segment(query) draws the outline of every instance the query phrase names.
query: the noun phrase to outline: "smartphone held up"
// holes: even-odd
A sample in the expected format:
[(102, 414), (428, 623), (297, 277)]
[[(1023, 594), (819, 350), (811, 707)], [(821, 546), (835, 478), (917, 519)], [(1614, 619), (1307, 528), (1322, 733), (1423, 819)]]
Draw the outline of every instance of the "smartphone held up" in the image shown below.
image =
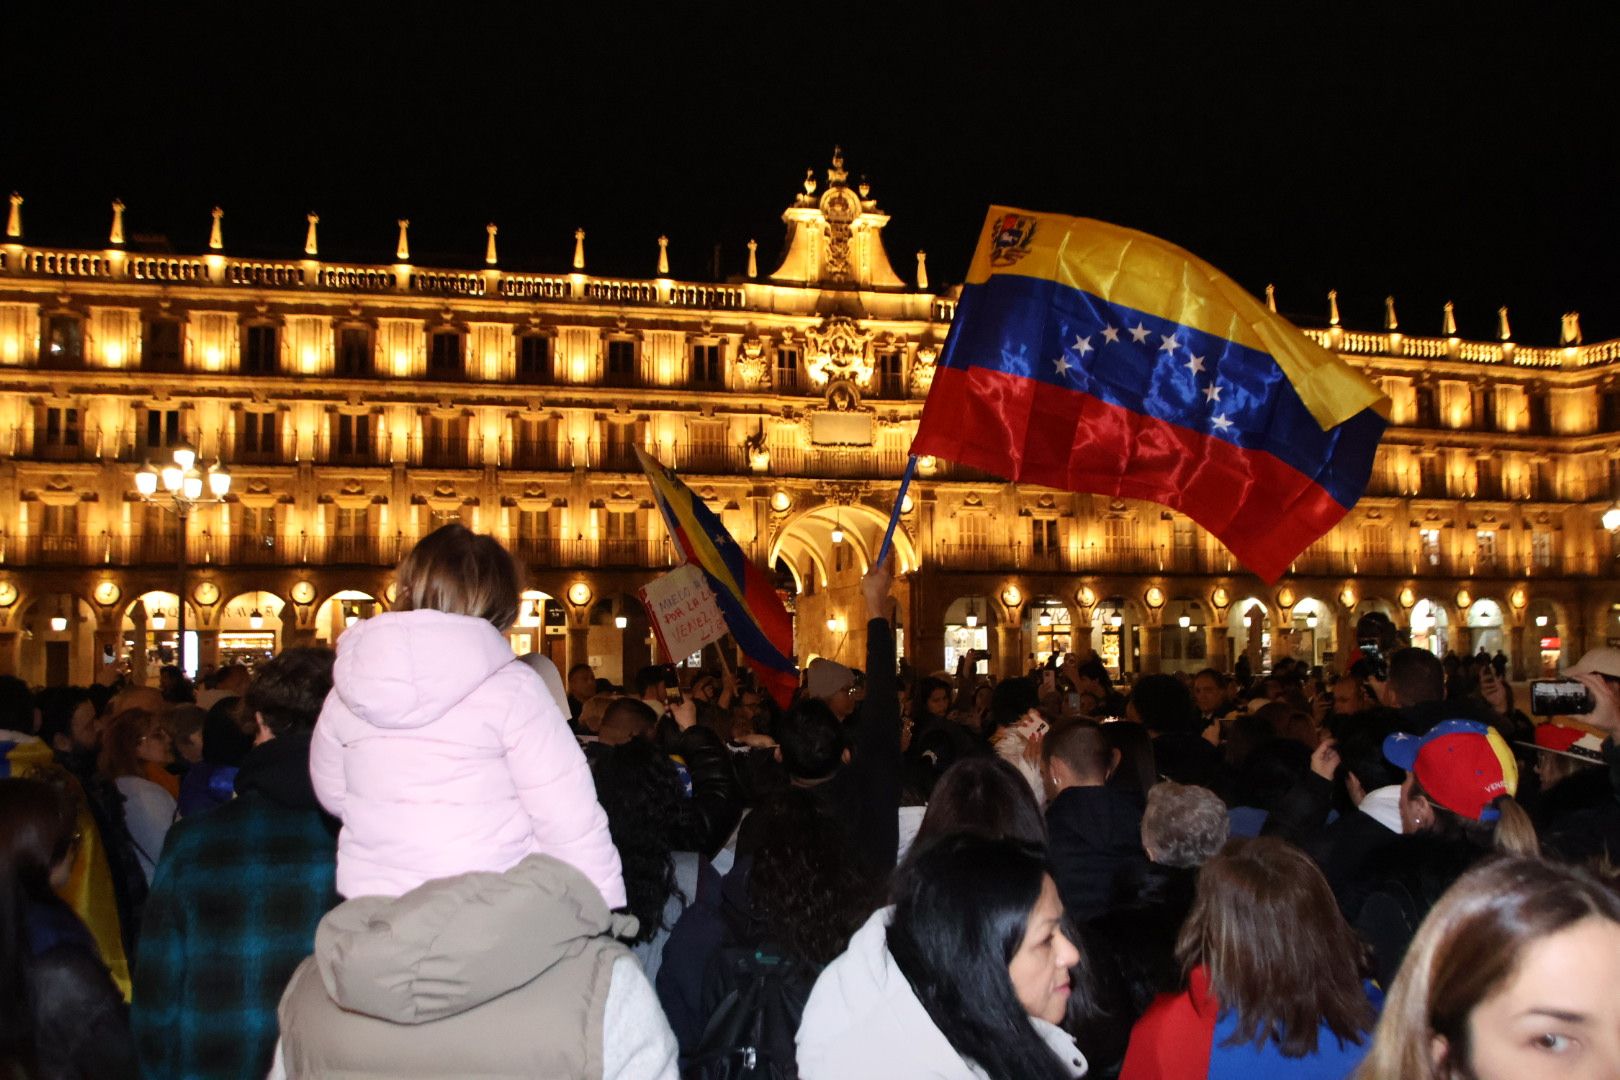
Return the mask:
[(1566, 678), (1533, 680), (1530, 685), (1530, 711), (1533, 716), (1572, 716), (1585, 715), (1594, 711), (1596, 704), (1588, 688), (1578, 680)]

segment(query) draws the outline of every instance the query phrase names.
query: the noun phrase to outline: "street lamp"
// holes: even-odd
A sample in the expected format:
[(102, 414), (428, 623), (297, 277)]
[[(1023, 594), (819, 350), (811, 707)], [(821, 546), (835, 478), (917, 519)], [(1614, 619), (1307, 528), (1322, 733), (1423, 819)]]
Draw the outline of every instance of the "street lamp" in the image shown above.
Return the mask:
[[(143, 501), (175, 514), (179, 524), (177, 564), (177, 652), (180, 669), (185, 672), (186, 593), (187, 563), (187, 523), (191, 510), (197, 506), (223, 503), (230, 490), (231, 476), (223, 463), (217, 460), (204, 471), (198, 471), (196, 450), (188, 444), (183, 443), (172, 450), (171, 460), (158, 468), (147, 462), (134, 476), (136, 492)], [(154, 618), (155, 629), (164, 629)]]
[(1612, 533), (1620, 531), (1620, 505), (1615, 505), (1604, 511), (1601, 517), (1601, 523), (1604, 529)]

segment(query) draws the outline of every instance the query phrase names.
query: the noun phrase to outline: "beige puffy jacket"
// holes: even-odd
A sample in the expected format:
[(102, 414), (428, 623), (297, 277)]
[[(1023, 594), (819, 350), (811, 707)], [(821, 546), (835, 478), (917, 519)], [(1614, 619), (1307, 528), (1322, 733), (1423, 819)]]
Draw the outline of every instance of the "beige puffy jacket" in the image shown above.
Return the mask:
[(271, 1078), (568, 1077), (614, 1080), (675, 1080), (677, 1047), (653, 992), (634, 958), (612, 935), (633, 931), (634, 919), (611, 914), (597, 889), (574, 867), (548, 856), (530, 856), (505, 873), (474, 873), (430, 882), (398, 898), (362, 897), (346, 902), (324, 917), (317, 931), (315, 953), (295, 971), (279, 1007), (281, 1037)]

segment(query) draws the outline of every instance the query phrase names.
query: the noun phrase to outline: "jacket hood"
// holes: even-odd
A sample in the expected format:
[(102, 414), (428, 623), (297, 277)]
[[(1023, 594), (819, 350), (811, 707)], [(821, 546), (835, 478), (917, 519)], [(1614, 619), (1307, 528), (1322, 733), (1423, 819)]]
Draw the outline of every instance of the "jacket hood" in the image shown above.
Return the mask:
[(466, 1012), (532, 981), (559, 961), (582, 952), (589, 940), (605, 933), (633, 936), (637, 925), (634, 917), (611, 914), (598, 890), (582, 873), (558, 859), (536, 854), (505, 873), (474, 873), (431, 881), (398, 898), (363, 897), (343, 903), (323, 918), (316, 932), (315, 961), (328, 994), (343, 1009), (396, 1023), (423, 1023)]
[(314, 790), (309, 765), (312, 731), (296, 731), (275, 737), (250, 750), (235, 773), (234, 789), (239, 794), (257, 792), (286, 807), (297, 810), (321, 810)]
[(354, 624), (338, 639), (333, 691), (358, 718), (379, 728), (416, 729), (439, 719), (514, 657), (506, 637), (483, 619), (428, 610), (383, 613)]

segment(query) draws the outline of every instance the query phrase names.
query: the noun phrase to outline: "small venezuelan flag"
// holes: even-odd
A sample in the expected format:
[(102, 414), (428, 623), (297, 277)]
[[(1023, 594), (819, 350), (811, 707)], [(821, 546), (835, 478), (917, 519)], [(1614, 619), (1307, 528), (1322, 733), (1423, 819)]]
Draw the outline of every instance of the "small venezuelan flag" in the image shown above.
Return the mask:
[(787, 708), (798, 685), (798, 671), (792, 656), (792, 623), (768, 574), (748, 559), (717, 517), (670, 469), (637, 448), (636, 452), (646, 474), (668, 530), (682, 556), (682, 562), (698, 565), (707, 579), (730, 632), (766, 690), (781, 708)]
[(1199, 258), (1156, 237), (1094, 220), (991, 207), (911, 450), (914, 455), (934, 455), (1018, 480), (1072, 490), (1152, 500), (1182, 511), (1213, 533), (1253, 572), (1274, 582), (1301, 551), (1333, 527), (1362, 496), (1386, 422), (1388, 400), (1366, 378)]

